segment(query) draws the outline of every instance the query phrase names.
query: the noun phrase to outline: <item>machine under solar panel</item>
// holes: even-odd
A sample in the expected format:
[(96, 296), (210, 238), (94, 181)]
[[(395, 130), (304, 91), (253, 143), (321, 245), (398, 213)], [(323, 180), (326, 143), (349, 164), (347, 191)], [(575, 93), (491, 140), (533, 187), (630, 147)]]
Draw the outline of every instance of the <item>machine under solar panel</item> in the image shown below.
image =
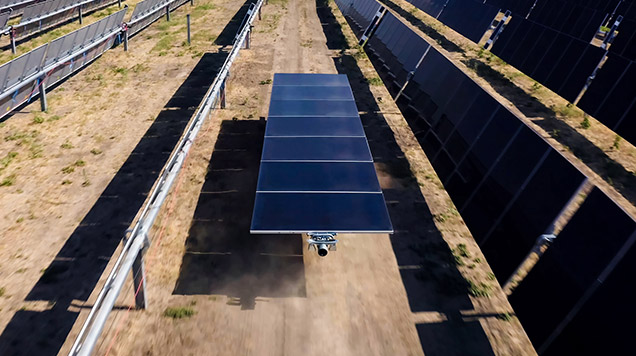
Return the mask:
[(264, 143), (251, 228), (251, 233), (392, 233), (392, 227), (382, 192), (377, 178), (373, 161), (351, 90), (345, 75), (309, 74), (275, 74)]

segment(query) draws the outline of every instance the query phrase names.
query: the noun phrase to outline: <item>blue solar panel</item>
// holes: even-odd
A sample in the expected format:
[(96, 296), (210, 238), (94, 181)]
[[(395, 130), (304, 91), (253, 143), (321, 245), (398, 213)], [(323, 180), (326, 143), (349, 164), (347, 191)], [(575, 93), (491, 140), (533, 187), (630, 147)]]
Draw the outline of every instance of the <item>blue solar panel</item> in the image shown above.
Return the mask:
[(392, 232), (392, 226), (376, 174), (371, 154), (352, 93), (345, 75), (309, 74), (275, 74), (262, 156), (251, 230), (255, 233), (356, 232)]
[(293, 85), (297, 86), (301, 85), (318, 86), (344, 86), (349, 87), (349, 84), (346, 75), (320, 74), (303, 74), (281, 73), (277, 73), (274, 77), (273, 86), (282, 85)]
[(371, 162), (372, 158), (365, 137), (271, 137), (264, 141), (262, 156), (262, 161), (280, 160), (287, 161), (348, 161)]
[(273, 86), (271, 96), (272, 100), (354, 100), (353, 95), (350, 88), (345, 86), (290, 86)]
[(284, 191), (295, 191), (316, 192), (320, 191), (343, 192), (381, 192), (373, 163), (369, 162), (318, 162), (261, 162), (257, 191), (261, 192)]
[(333, 137), (342, 136), (357, 136), (364, 137), (364, 131), (360, 121), (359, 117), (280, 117), (270, 116), (267, 121), (265, 137), (278, 136), (329, 136)]
[(252, 233), (269, 233), (273, 232), (286, 233), (323, 232), (382, 232), (389, 233), (393, 231), (382, 193), (357, 194), (332, 193), (328, 194), (304, 193), (257, 193), (251, 227)]
[(357, 108), (353, 100), (274, 100), (270, 101), (269, 116), (357, 116), (358, 112)]

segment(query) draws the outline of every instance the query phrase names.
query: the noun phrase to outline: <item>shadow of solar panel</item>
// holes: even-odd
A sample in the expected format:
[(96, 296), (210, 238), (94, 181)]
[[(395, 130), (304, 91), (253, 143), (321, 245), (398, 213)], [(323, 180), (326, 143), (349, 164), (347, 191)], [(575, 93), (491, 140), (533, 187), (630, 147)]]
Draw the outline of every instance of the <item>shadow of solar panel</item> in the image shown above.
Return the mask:
[(274, 191), (312, 191), (319, 192), (323, 191), (342, 192), (381, 192), (373, 163), (367, 162), (262, 162), (260, 169), (257, 191), (261, 192)]
[(596, 279), (636, 228), (636, 223), (602, 192), (595, 188), (559, 235), (553, 244), (526, 277), (516, 288), (509, 299), (519, 319), (534, 345), (539, 348)]
[(584, 180), (584, 176), (560, 154), (551, 148), (549, 153), (537, 171), (531, 177), (529, 182), (523, 189), (508, 211), (502, 218), (485, 242), (481, 244), (481, 248), (499, 281), (503, 283), (509, 278), (531, 249), (539, 236), (545, 232)]
[(326, 136), (330, 137), (345, 136), (359, 136), (364, 137), (364, 131), (358, 116), (345, 117), (281, 117), (269, 116), (265, 136)]
[(254, 232), (275, 230), (286, 233), (302, 233), (310, 231), (325, 231), (342, 233), (347, 232), (391, 232), (388, 215), (382, 194), (353, 194), (337, 193), (333, 194), (295, 193), (257, 193), (255, 203), (251, 229)]
[(472, 41), (478, 43), (491, 24), (498, 12), (499, 8), (471, 0), (450, 0), (442, 12), (438, 19), (443, 23)]
[(303, 138), (287, 137), (270, 137), (265, 142), (263, 148), (262, 161), (270, 160), (291, 161), (299, 160), (302, 161), (319, 161), (323, 160), (368, 162), (372, 160), (365, 137), (307, 137)]
[(590, 299), (584, 304), (582, 308), (543, 354), (547, 356), (554, 356), (570, 354), (583, 355), (599, 355), (603, 354), (612, 355), (630, 354), (633, 348), (633, 334), (631, 328), (627, 327), (621, 322), (617, 322), (616, 317), (620, 316), (620, 320), (633, 320), (636, 314), (633, 304), (633, 296), (636, 292), (636, 287), (633, 281), (633, 272), (636, 268), (636, 248), (632, 247), (621, 261)]

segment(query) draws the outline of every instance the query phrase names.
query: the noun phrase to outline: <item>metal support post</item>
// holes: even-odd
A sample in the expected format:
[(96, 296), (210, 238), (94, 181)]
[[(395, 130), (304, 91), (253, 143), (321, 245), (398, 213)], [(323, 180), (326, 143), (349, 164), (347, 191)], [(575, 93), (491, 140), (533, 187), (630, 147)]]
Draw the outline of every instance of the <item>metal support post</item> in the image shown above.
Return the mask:
[(121, 0), (118, 0), (118, 7), (121, 8), (122, 7), (121, 4)]
[(261, 12), (261, 8), (263, 7), (259, 7), (258, 14), (258, 19), (259, 21), (262, 19)]
[(10, 36), (11, 44), (12, 54), (16, 54), (15, 31), (16, 30), (12, 28), (10, 31)]
[(220, 91), (220, 107), (221, 109), (225, 109), (226, 107), (226, 81), (223, 81)]
[(128, 46), (129, 34), (127, 26), (124, 31), (124, 51), (128, 51)]
[(193, 6), (194, 6), (194, 0), (190, 0), (190, 5)]
[(82, 7), (83, 6), (79, 6), (78, 8), (79, 20), (79, 24), (81, 25), (83, 24)]
[(45, 86), (45, 77), (41, 77), (43, 78), (40, 78), (40, 95), (41, 111), (45, 112), (47, 109), (46, 89)]
[(166, 5), (166, 19), (169, 23), (170, 19), (170, 12), (169, 5)]
[(147, 307), (146, 292), (146, 283), (144, 261), (143, 262), (144, 249), (142, 249), (137, 255), (133, 263), (132, 268), (132, 272), (134, 283), (135, 304), (138, 309), (144, 309)]
[(191, 43), (191, 36), (190, 19), (190, 14), (188, 14), (186, 15), (187, 21), (187, 42), (189, 46)]
[(245, 49), (250, 49), (251, 44), (251, 40), (252, 26), (250, 25), (245, 41)]

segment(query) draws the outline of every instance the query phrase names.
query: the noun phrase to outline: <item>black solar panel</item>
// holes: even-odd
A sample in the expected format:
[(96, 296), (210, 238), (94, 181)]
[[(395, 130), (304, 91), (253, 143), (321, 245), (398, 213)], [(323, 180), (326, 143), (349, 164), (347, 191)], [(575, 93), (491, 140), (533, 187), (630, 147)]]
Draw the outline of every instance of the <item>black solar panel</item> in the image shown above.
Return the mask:
[(375, 171), (372, 158), (348, 81), (344, 75), (307, 74), (276, 74), (274, 78), (268, 122), (265, 137), (251, 229), (251, 233), (365, 232), (392, 232), (392, 227)]

